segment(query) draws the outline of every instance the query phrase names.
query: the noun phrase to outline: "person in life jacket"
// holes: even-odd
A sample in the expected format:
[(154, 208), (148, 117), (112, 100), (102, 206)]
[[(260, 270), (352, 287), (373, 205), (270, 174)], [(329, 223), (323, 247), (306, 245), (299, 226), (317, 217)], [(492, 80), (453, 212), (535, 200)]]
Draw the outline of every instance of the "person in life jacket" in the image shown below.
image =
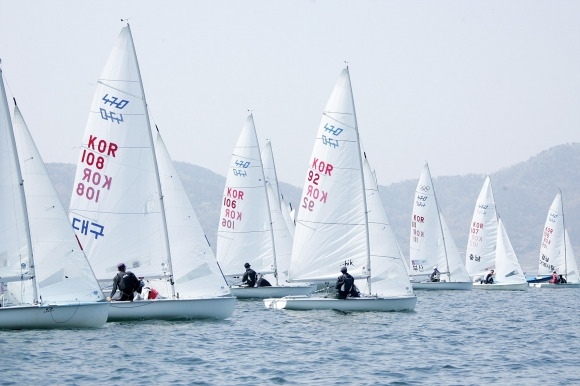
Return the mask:
[(560, 283), (560, 281), (559, 279), (556, 271), (553, 271), (552, 278), (549, 282), (549, 283), (558, 284)]
[(493, 284), (494, 282), (493, 275), (494, 277), (494, 271), (493, 269), (486, 275), (484, 283), (487, 284)]
[(338, 277), (335, 286), (336, 291), (337, 289), (337, 299), (346, 299), (349, 294), (350, 294), (352, 289), (354, 285), (354, 279), (347, 271), (346, 266), (342, 266), (340, 270), (342, 275)]
[(267, 280), (264, 278), (262, 274), (260, 274), (256, 283), (257, 288), (258, 287), (262, 287), (271, 286), (271, 283)]
[(435, 265), (433, 268), (433, 272), (430, 277), (431, 282), (439, 282), (440, 280), (440, 273)]
[(140, 292), (142, 287), (141, 284), (142, 282), (130, 271), (126, 271), (126, 267), (124, 263), (120, 263), (117, 267), (118, 267), (118, 271), (117, 275), (113, 278), (113, 287), (110, 296), (106, 298), (109, 302), (115, 294), (118, 288), (121, 294), (119, 301), (133, 301), (135, 291)]
[(246, 269), (242, 279), (242, 283), (244, 283), (249, 287), (254, 287), (256, 283), (257, 278), (257, 274), (254, 270), (249, 267), (251, 267), (249, 263), (245, 263), (244, 266)]

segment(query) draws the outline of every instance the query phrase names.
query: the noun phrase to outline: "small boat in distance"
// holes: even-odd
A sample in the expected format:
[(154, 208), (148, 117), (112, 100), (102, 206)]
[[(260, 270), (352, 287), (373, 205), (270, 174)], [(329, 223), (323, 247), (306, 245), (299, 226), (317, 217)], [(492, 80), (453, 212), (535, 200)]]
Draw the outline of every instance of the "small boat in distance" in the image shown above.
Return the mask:
[(551, 283), (547, 281), (539, 282), (530, 282), (530, 287), (545, 288), (580, 288), (580, 276), (570, 240), (565, 224), (562, 195), (559, 191), (551, 205), (547, 216), (543, 231), (539, 257), (538, 277), (550, 277), (555, 271), (557, 275), (565, 280), (565, 282)]
[(1, 180), (0, 193), (0, 329), (58, 329), (103, 327), (107, 320), (109, 307), (87, 260), (70, 226), (68, 217), (16, 102), (14, 108), (14, 121), (10, 117), (2, 70), (0, 69), (0, 172)]
[[(487, 176), (476, 202), (470, 229), (470, 236), (466, 253), (466, 261), (469, 274), (474, 277), (473, 288), (488, 290), (528, 290), (528, 284), (503, 224), (497, 213), (490, 177)], [(494, 269), (495, 275), (493, 284), (483, 284), (483, 277), (488, 272), (481, 270), (484, 266), (488, 270)]]
[[(426, 162), (418, 182), (415, 194), (411, 225), (410, 244), (410, 256), (411, 282), (414, 290), (471, 290), (473, 285), (440, 208), (437, 199), (428, 164)], [(436, 267), (440, 273), (439, 281), (431, 281), (429, 276), (433, 271)]]

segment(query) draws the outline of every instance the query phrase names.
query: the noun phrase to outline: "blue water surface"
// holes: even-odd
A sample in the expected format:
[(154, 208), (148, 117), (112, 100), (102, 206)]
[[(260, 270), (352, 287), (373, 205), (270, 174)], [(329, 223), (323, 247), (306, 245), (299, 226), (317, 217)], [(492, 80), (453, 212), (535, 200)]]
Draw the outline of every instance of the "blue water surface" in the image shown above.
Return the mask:
[(516, 385), (555, 384), (580, 384), (580, 358), (579, 289), (531, 289), (525, 292), (495, 291), (417, 291), (418, 300), (415, 312), (377, 313), (343, 313), (335, 311), (291, 311), (266, 309), (260, 300), (238, 301), (233, 315), (228, 320), (218, 321), (107, 323), (104, 328), (89, 330), (0, 331), (1, 362), (0, 385), (90, 384), (131, 385), (166, 384), (231, 385), (311, 384), (320, 385), (343, 383), (371, 385), (471, 385), (494, 384)]

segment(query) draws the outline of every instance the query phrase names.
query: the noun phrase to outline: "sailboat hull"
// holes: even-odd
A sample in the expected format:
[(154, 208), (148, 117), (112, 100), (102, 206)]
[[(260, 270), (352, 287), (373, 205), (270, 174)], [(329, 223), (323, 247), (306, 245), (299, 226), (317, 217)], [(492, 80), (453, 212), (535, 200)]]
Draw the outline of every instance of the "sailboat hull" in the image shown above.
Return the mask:
[(580, 283), (570, 283), (556, 284), (544, 282), (542, 283), (529, 283), (530, 288), (531, 287), (538, 288), (556, 288), (560, 289), (567, 288), (580, 288)]
[(85, 328), (97, 328), (101, 327), (106, 323), (109, 311), (109, 302), (88, 302), (89, 303), (53, 304), (26, 306), (0, 307), (0, 329), (62, 329)]
[(528, 290), (529, 286), (527, 282), (522, 283), (499, 283), (487, 284), (473, 283), (473, 289), (494, 290), (505, 290), (524, 291)]
[(411, 282), (413, 290), (472, 290), (473, 286), (473, 282)]
[(307, 295), (311, 293), (316, 289), (316, 285), (311, 285), (309, 286), (278, 286), (256, 287), (250, 287), (234, 286), (230, 288), (231, 293), (238, 298), (257, 298), (262, 299), (279, 297)]
[(235, 307), (236, 298), (232, 296), (205, 298), (187, 299), (170, 299), (138, 300), (131, 302), (112, 301), (107, 321), (140, 320), (177, 320), (200, 319), (225, 319), (231, 316)]
[(341, 299), (303, 296), (301, 297), (289, 297), (264, 299), (264, 304), (266, 308), (277, 309), (300, 310), (335, 310), (347, 312), (377, 311), (379, 312), (400, 311), (413, 311), (416, 304), (416, 296), (386, 298), (368, 297)]

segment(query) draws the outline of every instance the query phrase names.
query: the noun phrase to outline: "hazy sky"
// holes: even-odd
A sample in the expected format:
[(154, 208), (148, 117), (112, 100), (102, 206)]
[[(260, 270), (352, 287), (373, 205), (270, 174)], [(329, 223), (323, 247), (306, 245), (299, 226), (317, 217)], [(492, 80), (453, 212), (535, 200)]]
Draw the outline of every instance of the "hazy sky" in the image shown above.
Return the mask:
[(280, 180), (301, 187), (323, 108), (346, 60), (349, 64), (361, 138), (381, 185), (419, 177), (424, 162), (428, 160), (433, 176), (492, 172), (526, 159), (551, 146), (580, 141), (580, 1), (536, 0), (458, 1), (338, 1), (267, 0), (257, 1), (195, 1), (189, 0), (3, 1), (0, 14), (0, 57), (10, 93), (15, 96), (45, 161), (75, 163), (97, 80), (125, 18), (130, 20), (153, 124), (157, 123), (174, 160), (198, 164), (225, 176), (232, 151), (249, 110), (253, 112), (261, 145), (271, 139)]

